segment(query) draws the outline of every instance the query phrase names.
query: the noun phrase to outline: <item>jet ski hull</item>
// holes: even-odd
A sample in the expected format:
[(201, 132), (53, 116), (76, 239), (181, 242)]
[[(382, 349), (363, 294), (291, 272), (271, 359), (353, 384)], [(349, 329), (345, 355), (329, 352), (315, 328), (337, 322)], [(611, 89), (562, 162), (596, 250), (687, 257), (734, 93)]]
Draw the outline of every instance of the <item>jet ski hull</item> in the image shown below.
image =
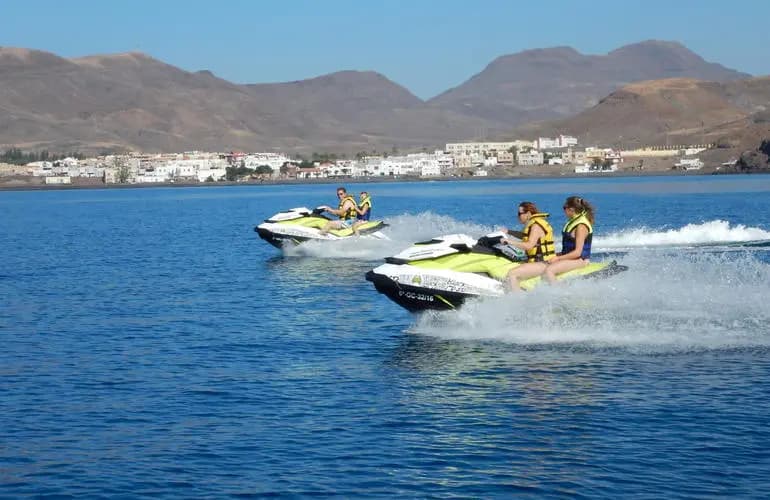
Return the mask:
[(369, 270), (365, 276), (366, 280), (372, 282), (376, 290), (390, 299), (397, 304), (411, 312), (419, 312), (427, 310), (451, 310), (460, 307), (467, 298), (477, 296), (464, 293), (445, 290), (433, 289), (396, 282), (385, 275), (376, 273), (375, 270)]
[(258, 234), (260, 238), (277, 248), (282, 248), (286, 245), (297, 245), (313, 238), (296, 234), (294, 235), (287, 234), (283, 232), (260, 226), (256, 226), (254, 229)]
[[(428, 270), (406, 265), (395, 266), (399, 268), (394, 275), (393, 264), (384, 264), (366, 273), (366, 280), (372, 282), (376, 290), (397, 304), (411, 312), (417, 312), (429, 310), (450, 310), (459, 308), (466, 300), (481, 297), (500, 297), (506, 292), (502, 282), (468, 273), (458, 273), (453, 284), (446, 286), (432, 286), (426, 283), (445, 282), (446, 274), (437, 278)], [(586, 267), (557, 276), (557, 280), (588, 279), (603, 279), (628, 270), (628, 266), (621, 265), (614, 261), (593, 263)], [(543, 278), (537, 277), (521, 281), (522, 290), (532, 290), (543, 282)], [(485, 280), (484, 289), (479, 289), (478, 284), (456, 285), (462, 282), (463, 278), (473, 278)], [(410, 280), (409, 273), (413, 273)]]
[[(297, 245), (309, 241), (331, 241), (349, 238), (355, 235), (351, 228), (334, 229), (323, 235), (320, 231), (330, 220), (319, 213), (318, 209), (311, 211), (303, 207), (300, 207), (276, 214), (254, 228), (261, 239), (278, 248), (282, 248), (288, 245)], [(380, 239), (387, 239), (387, 237), (379, 231), (388, 225), (381, 221), (368, 221), (358, 227), (359, 235)]]
[[(457, 309), (469, 298), (499, 296), (507, 293), (503, 283), (507, 272), (522, 263), (504, 254), (500, 249), (489, 245), (489, 241), (480, 239), (476, 245), (470, 245), (471, 241), (464, 235), (450, 235), (419, 243), (396, 256), (387, 258), (385, 263), (366, 273), (366, 279), (374, 284), (376, 290), (409, 311)], [(624, 271), (628, 267), (612, 262), (593, 262), (584, 267), (558, 275), (557, 280), (585, 278), (605, 278)], [(531, 290), (543, 282), (540, 276), (519, 282), (522, 289)]]

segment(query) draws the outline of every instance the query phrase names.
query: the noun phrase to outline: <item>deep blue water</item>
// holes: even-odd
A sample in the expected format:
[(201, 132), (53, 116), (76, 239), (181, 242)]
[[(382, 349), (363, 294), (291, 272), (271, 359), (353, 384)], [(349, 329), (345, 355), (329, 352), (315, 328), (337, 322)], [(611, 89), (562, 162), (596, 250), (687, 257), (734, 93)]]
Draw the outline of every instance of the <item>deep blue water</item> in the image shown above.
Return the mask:
[[(252, 226), (283, 208), (334, 203), (335, 185), (268, 186), (0, 192), (0, 496), (222, 497), (246, 495), (510, 498), (515, 497), (656, 498), (765, 497), (770, 488), (770, 261), (766, 247), (743, 247), (741, 241), (770, 239), (770, 176), (702, 176), (588, 179), (349, 184), (351, 192), (366, 187), (373, 195), (375, 216), (388, 219), (391, 241), (312, 245), (285, 255), (257, 238)], [(610, 280), (539, 289), (532, 293), (469, 304), (459, 312), (413, 316), (376, 293), (363, 274), (415, 240), (462, 231), (476, 235), (515, 223), (516, 204), (523, 199), (534, 201), (561, 227), (563, 198), (579, 193), (597, 205), (596, 247), (600, 253), (628, 264), (631, 270)]]

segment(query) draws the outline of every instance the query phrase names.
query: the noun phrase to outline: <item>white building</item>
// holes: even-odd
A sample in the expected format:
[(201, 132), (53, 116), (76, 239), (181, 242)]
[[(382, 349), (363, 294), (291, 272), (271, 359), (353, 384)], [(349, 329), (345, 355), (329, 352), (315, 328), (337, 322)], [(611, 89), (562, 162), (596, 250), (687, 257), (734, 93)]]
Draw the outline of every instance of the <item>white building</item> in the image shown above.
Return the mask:
[(618, 168), (617, 164), (614, 163), (609, 165), (588, 165), (590, 164), (577, 165), (573, 168), (575, 173), (607, 173), (616, 172)]
[(681, 158), (676, 164), (675, 162), (675, 166), (683, 170), (698, 170), (702, 168), (705, 164), (698, 158)]
[(546, 149), (551, 149), (566, 148), (574, 146), (578, 144), (577, 138), (565, 135), (560, 135), (554, 139), (540, 136), (536, 142), (536, 148), (541, 150)]
[(539, 137), (536, 142), (536, 149), (540, 150), (547, 149), (554, 149), (559, 147), (558, 139), (555, 139), (543, 137)]
[(398, 156), (382, 157), (365, 157), (351, 164), (350, 170), (353, 177), (366, 176), (396, 176), (411, 175), (423, 177), (429, 177), (442, 175), (455, 164), (451, 155), (438, 150), (433, 153), (416, 153)]
[(572, 136), (559, 135), (558, 140), (559, 148), (563, 148), (575, 146), (578, 144), (578, 139)]
[(575, 165), (574, 170), (575, 173), (589, 173), (591, 169), (590, 165), (586, 163), (578, 165)]
[(454, 167), (454, 159), (452, 155), (440, 150), (434, 150), (433, 156), (437, 162), (441, 173), (443, 173), (450, 169)]
[(222, 167), (220, 168), (213, 168), (201, 169), (196, 172), (196, 175), (199, 182), (207, 182), (210, 178), (214, 181), (220, 181), (225, 180), (226, 176), (226, 168)]
[(469, 168), (474, 166), (483, 164), (485, 157), (482, 153), (476, 153), (471, 155), (465, 155), (454, 157), (454, 166), (457, 168)]
[(531, 150), (526, 152), (521, 152), (521, 151), (517, 153), (517, 161), (518, 165), (522, 166), (535, 165), (543, 165), (544, 157), (543, 153), (536, 150)]
[(67, 176), (57, 175), (53, 175), (49, 176), (45, 176), (44, 181), (46, 185), (53, 185), (55, 184), (60, 185), (67, 184), (71, 184), (71, 177)]
[(39, 161), (35, 162), (31, 162), (26, 165), (29, 169), (28, 171), (34, 176), (50, 176), (54, 175), (53, 162), (47, 161)]
[(253, 170), (260, 166), (265, 165), (270, 166), (274, 171), (278, 171), (285, 163), (293, 161), (290, 158), (282, 154), (272, 153), (253, 153), (242, 156), (243, 166)]
[(129, 182), (142, 184), (147, 183), (161, 183), (168, 182), (170, 178), (157, 172), (153, 171), (154, 172), (145, 172), (133, 175), (129, 180)]
[(518, 140), (506, 142), (476, 142), (446, 143), (446, 152), (456, 158), (459, 156), (466, 156), (476, 154), (488, 154), (494, 151), (507, 151), (514, 147), (518, 149), (529, 147), (535, 147), (534, 141)]

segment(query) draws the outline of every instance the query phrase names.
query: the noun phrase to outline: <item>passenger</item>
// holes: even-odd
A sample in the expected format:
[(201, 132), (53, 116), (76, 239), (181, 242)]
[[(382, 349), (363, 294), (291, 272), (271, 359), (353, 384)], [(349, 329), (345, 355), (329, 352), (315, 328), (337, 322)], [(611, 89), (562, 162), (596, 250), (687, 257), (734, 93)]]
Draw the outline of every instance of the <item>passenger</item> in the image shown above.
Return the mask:
[(358, 228), (363, 224), (370, 220), (372, 204), (371, 202), (371, 198), (365, 190), (360, 193), (360, 198), (358, 206), (356, 209), (357, 214), (356, 221), (351, 225), (355, 235), (359, 236)]
[(354, 197), (348, 194), (344, 187), (337, 188), (337, 195), (340, 200), (337, 210), (327, 206), (319, 207), (324, 210), (338, 216), (340, 220), (330, 221), (320, 229), (320, 234), (326, 234), (333, 229), (340, 229), (346, 227), (351, 227), (357, 214), (357, 206)]
[(568, 219), (562, 231), (562, 251), (548, 262), (544, 275), (551, 284), (555, 281), (557, 275), (569, 271), (586, 266), (590, 262), (594, 217), (594, 207), (582, 197), (572, 196), (566, 199), (563, 208)]
[(501, 242), (525, 251), (527, 258), (527, 262), (513, 269), (507, 274), (506, 279), (510, 289), (517, 292), (520, 288), (519, 281), (543, 274), (546, 269), (547, 263), (555, 257), (555, 251), (552, 227), (547, 220), (548, 214), (539, 212), (535, 204), (531, 202), (525, 201), (519, 204), (518, 211), (518, 219), (524, 226), (521, 235), (521, 242), (503, 238)]

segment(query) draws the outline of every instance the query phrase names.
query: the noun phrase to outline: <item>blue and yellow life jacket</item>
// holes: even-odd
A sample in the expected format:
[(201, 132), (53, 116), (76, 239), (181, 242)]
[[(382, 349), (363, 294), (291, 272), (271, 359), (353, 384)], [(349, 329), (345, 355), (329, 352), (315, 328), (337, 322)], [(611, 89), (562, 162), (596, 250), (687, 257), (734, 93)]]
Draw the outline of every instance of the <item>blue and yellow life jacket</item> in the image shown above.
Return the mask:
[(529, 239), (529, 235), (533, 226), (538, 225), (543, 229), (545, 234), (540, 238), (535, 246), (526, 251), (528, 262), (543, 262), (552, 259), (555, 255), (555, 249), (553, 231), (552, 227), (547, 220), (549, 214), (545, 213), (534, 213), (530, 218), (525, 225), (523, 229), (523, 236), (522, 241), (527, 242)]
[(352, 206), (338, 217), (342, 220), (347, 220), (355, 218), (357, 214), (356, 209), (357, 205), (355, 200), (353, 196), (349, 195), (345, 195), (340, 201), (338, 208), (338, 210), (342, 210), (346, 202), (349, 200), (352, 202)]
[(591, 251), (591, 246), (593, 231), (593, 227), (585, 212), (581, 212), (581, 213), (568, 220), (563, 229), (562, 234), (562, 254), (566, 254), (576, 249), (576, 240), (572, 233), (577, 227), (582, 224), (586, 226), (588, 230), (588, 233), (585, 239), (580, 257), (582, 259), (590, 259)]
[(356, 219), (366, 221), (370, 220), (371, 210), (372, 205), (370, 196), (365, 197), (360, 203), (359, 208), (362, 209), (366, 208), (365, 214), (358, 214)]

